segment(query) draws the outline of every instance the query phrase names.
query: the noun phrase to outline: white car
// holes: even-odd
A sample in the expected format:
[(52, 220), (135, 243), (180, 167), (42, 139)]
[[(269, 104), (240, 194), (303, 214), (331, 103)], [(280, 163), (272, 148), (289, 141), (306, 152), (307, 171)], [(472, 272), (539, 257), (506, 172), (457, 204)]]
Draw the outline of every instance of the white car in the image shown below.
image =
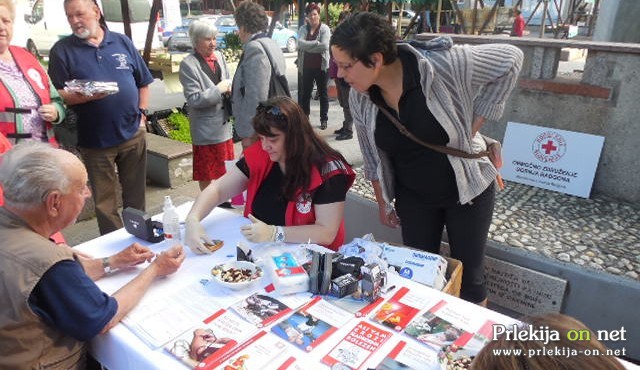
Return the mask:
[[(410, 23), (412, 18), (415, 16), (415, 12), (411, 10), (406, 10), (406, 9), (402, 11), (402, 17), (401, 26), (403, 30), (407, 28), (408, 27)], [(392, 25), (395, 29), (397, 26), (398, 19), (400, 15), (400, 10), (393, 10), (392, 13)]]

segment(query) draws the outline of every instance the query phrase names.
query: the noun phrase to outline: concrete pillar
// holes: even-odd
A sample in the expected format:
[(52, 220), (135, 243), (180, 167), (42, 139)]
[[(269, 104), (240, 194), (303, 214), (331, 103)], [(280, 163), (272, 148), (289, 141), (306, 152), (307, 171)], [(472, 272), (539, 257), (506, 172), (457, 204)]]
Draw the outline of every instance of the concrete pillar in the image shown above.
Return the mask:
[(607, 0), (601, 2), (593, 39), (595, 41), (621, 42), (632, 43), (640, 43), (640, 22), (637, 21), (640, 19), (640, 3), (636, 0)]

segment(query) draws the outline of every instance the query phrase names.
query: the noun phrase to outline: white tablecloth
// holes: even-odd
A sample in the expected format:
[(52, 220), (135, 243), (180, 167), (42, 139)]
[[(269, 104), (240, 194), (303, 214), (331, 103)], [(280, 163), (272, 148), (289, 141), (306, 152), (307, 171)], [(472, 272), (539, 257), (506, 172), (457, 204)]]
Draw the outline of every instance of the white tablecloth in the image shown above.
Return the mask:
[[(245, 241), (239, 231), (240, 226), (250, 221), (232, 212), (217, 208), (203, 220), (203, 225), (212, 238), (224, 240), (224, 247), (212, 255), (195, 255), (186, 247), (187, 258), (177, 273), (165, 278), (157, 279), (145, 295), (145, 300), (153, 300), (190, 285), (202, 278), (209, 276), (210, 270), (215, 264), (235, 258), (236, 245), (240, 241)], [(149, 347), (124, 325), (119, 324), (108, 332), (93, 339), (91, 343), (91, 352), (96, 359), (110, 370), (129, 369), (187, 369), (184, 365), (161, 348), (154, 350)], [(473, 312), (473, 316), (481, 320), (491, 320), (503, 324), (513, 323), (513, 319), (495, 312), (477, 306), (402, 278), (391, 276), (389, 284), (406, 286), (427, 296), (435, 302), (442, 299), (464, 311)], [(110, 255), (119, 251), (135, 241), (151, 247), (155, 252), (160, 252), (167, 247), (161, 243), (153, 244), (142, 241), (128, 234), (123, 228), (119, 230), (79, 245), (76, 249), (100, 257)], [(304, 362), (306, 368), (328, 368), (320, 363), (320, 359), (362, 318), (355, 318), (310, 353), (306, 353), (292, 346), (290, 352), (300, 359), (309, 359)], [(119, 272), (97, 281), (98, 286), (104, 291), (111, 294), (138, 274), (146, 265)], [(396, 333), (366, 363), (374, 367), (393, 347), (401, 339), (408, 339)], [(190, 208), (191, 202), (177, 208), (182, 220)], [(220, 296), (221, 307), (234, 299), (227, 296)], [(160, 214), (153, 219), (162, 219)], [(387, 298), (396, 291), (387, 293)]]

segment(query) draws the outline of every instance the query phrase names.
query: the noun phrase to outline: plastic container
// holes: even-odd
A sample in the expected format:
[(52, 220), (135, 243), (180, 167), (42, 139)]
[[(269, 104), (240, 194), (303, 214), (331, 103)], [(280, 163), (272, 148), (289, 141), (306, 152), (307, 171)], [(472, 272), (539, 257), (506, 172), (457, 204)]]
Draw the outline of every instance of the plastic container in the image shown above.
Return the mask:
[(277, 249), (265, 256), (265, 268), (270, 276), (276, 291), (281, 294), (291, 294), (309, 291), (309, 276), (302, 265), (296, 259), (294, 255), (290, 252), (278, 250)]
[(165, 240), (165, 244), (168, 248), (176, 244), (180, 244), (181, 237), (180, 236), (180, 222), (179, 217), (170, 197), (171, 196), (165, 196), (164, 201), (164, 205), (163, 210), (164, 214), (162, 219), (164, 236)]

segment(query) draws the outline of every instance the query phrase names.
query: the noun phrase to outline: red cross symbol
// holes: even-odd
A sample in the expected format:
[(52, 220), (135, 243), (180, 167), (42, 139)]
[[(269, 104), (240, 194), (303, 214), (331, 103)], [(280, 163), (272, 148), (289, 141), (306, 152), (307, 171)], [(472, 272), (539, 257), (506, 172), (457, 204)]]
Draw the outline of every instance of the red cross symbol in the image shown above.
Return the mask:
[(547, 143), (541, 146), (545, 151), (545, 154), (549, 155), (549, 154), (557, 149), (557, 147), (553, 145), (553, 141), (551, 140), (550, 139)]

